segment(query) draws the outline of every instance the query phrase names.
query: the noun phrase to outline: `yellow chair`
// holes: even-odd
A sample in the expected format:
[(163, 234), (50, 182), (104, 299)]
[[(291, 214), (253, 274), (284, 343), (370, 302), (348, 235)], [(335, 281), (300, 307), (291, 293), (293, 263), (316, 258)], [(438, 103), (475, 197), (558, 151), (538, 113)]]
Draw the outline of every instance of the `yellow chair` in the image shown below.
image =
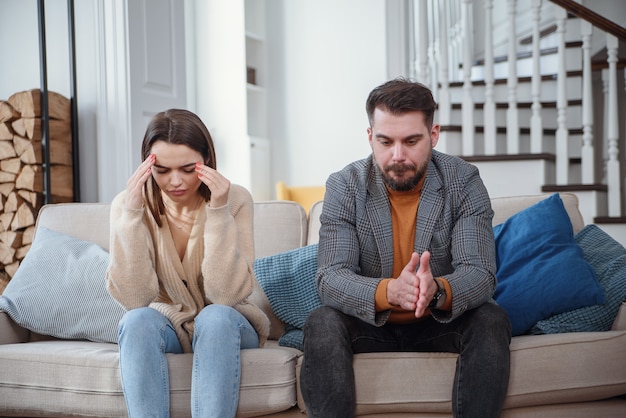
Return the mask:
[(325, 191), (325, 186), (314, 186), (288, 187), (284, 182), (280, 181), (276, 185), (276, 195), (278, 200), (288, 200), (297, 202), (303, 207), (308, 215), (311, 207), (317, 201), (323, 200)]

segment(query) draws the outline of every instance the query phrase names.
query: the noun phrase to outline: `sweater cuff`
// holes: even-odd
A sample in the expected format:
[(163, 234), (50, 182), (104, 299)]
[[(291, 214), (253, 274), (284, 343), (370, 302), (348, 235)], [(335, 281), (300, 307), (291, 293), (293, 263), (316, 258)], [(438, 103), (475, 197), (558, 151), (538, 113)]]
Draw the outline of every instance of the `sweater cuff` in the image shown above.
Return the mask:
[(392, 279), (388, 278), (380, 281), (376, 289), (375, 298), (375, 308), (377, 312), (379, 312), (392, 309), (394, 307), (388, 302), (387, 295), (387, 287), (389, 283)]

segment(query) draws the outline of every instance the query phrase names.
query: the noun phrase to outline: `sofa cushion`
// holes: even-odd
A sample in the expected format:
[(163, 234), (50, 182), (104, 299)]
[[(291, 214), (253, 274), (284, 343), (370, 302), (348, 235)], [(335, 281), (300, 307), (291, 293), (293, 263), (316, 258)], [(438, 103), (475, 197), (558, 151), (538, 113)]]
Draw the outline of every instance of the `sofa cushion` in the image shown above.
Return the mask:
[[(539, 202), (552, 196), (553, 194), (547, 194), (526, 195), (516, 196), (496, 197), (491, 199), (491, 203), (494, 214), (492, 225), (495, 226), (505, 222), (508, 218), (525, 209)], [(579, 208), (579, 200), (576, 194), (565, 192), (559, 194), (571, 222), (574, 233), (578, 233), (584, 226), (585, 222)]]
[[(503, 417), (508, 417), (512, 408), (602, 400), (626, 393), (626, 364), (622, 348), (626, 343), (626, 331), (610, 331), (598, 333), (572, 333), (548, 335), (527, 335), (514, 337), (511, 342), (511, 372)], [(357, 415), (394, 417), (404, 413), (408, 416), (452, 416), (452, 390), (458, 355), (449, 353), (395, 352), (357, 353), (354, 357), (354, 370), (356, 386), (356, 405)], [(303, 411), (305, 407), (301, 392), (298, 392), (298, 405)], [(299, 379), (304, 359), (298, 360), (297, 373)], [(602, 416), (602, 414), (580, 415), (556, 415), (547, 416)], [(524, 417), (545, 416), (540, 412), (535, 415), (519, 415)]]
[(581, 308), (559, 314), (538, 322), (532, 329), (532, 333), (552, 333), (598, 331), (609, 331), (615, 319), (622, 302), (626, 297), (626, 249), (609, 235), (596, 225), (591, 224), (584, 227), (575, 237), (582, 249), (585, 260), (594, 268), (597, 277), (604, 290), (606, 303)]
[(264, 201), (254, 203), (254, 233), (255, 257), (260, 258), (301, 247), (306, 245), (307, 231), (307, 216), (305, 211), (298, 203), (290, 201)]
[(105, 250), (109, 251), (110, 209), (110, 203), (82, 203), (72, 202), (70, 203), (57, 203), (44, 205), (40, 210), (36, 220), (37, 231), (41, 226), (76, 238), (92, 242), (98, 245)]
[(575, 241), (569, 217), (558, 194), (555, 194), (512, 216), (503, 223), (494, 227), (497, 261), (497, 273), (498, 283), (494, 298), (508, 313), (512, 324), (512, 332), (513, 336), (525, 333), (537, 322), (550, 316), (582, 307), (604, 303), (603, 290), (595, 276), (594, 270), (583, 257), (582, 249)]
[(256, 278), (264, 291), (276, 316), (285, 323), (285, 332), (279, 339), (280, 345), (302, 349), (303, 331), (304, 324), (310, 312), (321, 305), (316, 286), (315, 277), (317, 266), (317, 244), (307, 246), (262, 258), (256, 260), (254, 266)]
[[(117, 344), (98, 343), (86, 341), (53, 340), (18, 344), (0, 345), (0, 375), (2, 379), (0, 401), (0, 414), (12, 416), (60, 416), (127, 417), (119, 370), (119, 356)], [(238, 416), (244, 417), (259, 416), (289, 409), (296, 401), (295, 365), (300, 352), (292, 348), (278, 347), (274, 340), (261, 349), (247, 349), (241, 351), (241, 378)], [(171, 416), (176, 417), (190, 417), (190, 397), (193, 354), (167, 354), (170, 382)]]
[(125, 311), (107, 292), (104, 279), (109, 259), (108, 253), (96, 244), (69, 236), (43, 227), (39, 227), (31, 248), (0, 298), (0, 310), (7, 312), (16, 323), (25, 328), (37, 333), (65, 339), (83, 339), (101, 342), (117, 342), (117, 325)]

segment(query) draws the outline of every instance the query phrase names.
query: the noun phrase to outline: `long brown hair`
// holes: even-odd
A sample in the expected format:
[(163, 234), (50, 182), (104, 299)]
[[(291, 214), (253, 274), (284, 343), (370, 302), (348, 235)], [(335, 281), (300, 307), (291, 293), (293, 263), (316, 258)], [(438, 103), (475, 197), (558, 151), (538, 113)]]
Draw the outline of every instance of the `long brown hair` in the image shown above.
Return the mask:
[[(212, 138), (206, 126), (195, 113), (182, 109), (169, 109), (155, 115), (148, 124), (142, 144), (142, 160), (147, 159), (153, 146), (156, 141), (163, 141), (170, 144), (185, 145), (201, 154), (205, 165), (216, 169), (216, 161), (215, 150)], [(150, 211), (159, 227), (162, 227), (161, 216), (165, 209), (160, 189), (151, 175), (144, 186), (144, 199), (146, 206)], [(199, 192), (205, 201), (209, 201), (212, 191), (202, 182), (199, 188)]]

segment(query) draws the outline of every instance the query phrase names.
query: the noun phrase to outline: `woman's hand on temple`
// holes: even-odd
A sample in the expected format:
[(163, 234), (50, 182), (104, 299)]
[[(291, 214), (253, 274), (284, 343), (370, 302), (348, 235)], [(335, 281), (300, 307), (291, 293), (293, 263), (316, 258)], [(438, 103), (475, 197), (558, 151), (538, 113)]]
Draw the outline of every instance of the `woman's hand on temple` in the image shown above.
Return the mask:
[(200, 163), (196, 163), (196, 171), (200, 180), (209, 188), (211, 192), (210, 207), (215, 208), (226, 205), (228, 201), (228, 195), (231, 182), (216, 170)]
[(156, 158), (154, 154), (150, 154), (139, 166), (137, 169), (129, 179), (127, 183), (126, 198), (125, 204), (128, 209), (140, 209), (143, 204), (143, 193), (142, 195), (143, 186), (151, 175), (151, 171), (152, 167), (155, 163)]

